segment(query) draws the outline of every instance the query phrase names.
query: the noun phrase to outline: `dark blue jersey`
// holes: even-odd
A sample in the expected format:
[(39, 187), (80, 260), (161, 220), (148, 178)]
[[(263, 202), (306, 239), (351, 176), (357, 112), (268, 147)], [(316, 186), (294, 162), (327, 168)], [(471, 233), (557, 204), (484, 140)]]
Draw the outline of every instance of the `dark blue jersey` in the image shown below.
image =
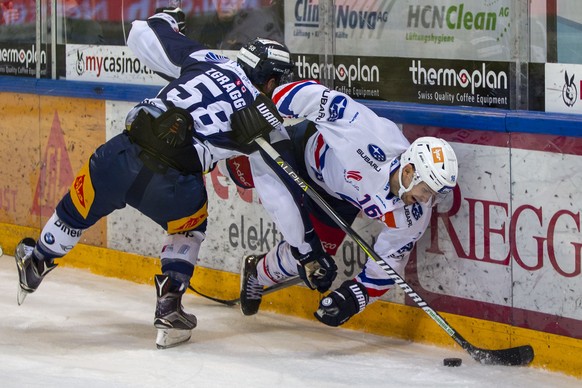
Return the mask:
[(128, 45), (142, 62), (169, 81), (168, 85), (161, 90), (155, 98), (144, 100), (140, 105), (150, 104), (164, 111), (171, 107), (183, 108), (190, 112), (194, 121), (195, 136), (194, 141), (203, 166), (207, 171), (219, 160), (243, 153), (251, 153), (255, 148), (241, 146), (233, 141), (231, 137), (230, 117), (232, 113), (251, 104), (259, 93), (238, 64), (226, 57), (212, 52), (202, 45), (177, 32), (174, 19), (170, 15), (158, 14), (145, 21), (134, 21), (128, 39)]

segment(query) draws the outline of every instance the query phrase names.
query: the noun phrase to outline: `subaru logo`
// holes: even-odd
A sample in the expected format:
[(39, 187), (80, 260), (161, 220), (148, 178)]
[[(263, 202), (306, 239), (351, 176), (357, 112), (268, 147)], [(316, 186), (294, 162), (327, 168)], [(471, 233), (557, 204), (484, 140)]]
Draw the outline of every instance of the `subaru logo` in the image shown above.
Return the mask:
[(368, 147), (368, 151), (374, 159), (380, 162), (382, 162), (386, 161), (386, 156), (384, 152), (383, 152), (381, 148), (373, 144), (369, 144)]
[(339, 119), (343, 118), (344, 112), (347, 105), (347, 99), (343, 96), (337, 96), (330, 102), (329, 112), (329, 116), (328, 121), (333, 122)]
[(414, 203), (412, 206), (412, 216), (413, 216), (415, 220), (419, 220), (422, 216), (423, 214), (422, 206), (418, 203)]

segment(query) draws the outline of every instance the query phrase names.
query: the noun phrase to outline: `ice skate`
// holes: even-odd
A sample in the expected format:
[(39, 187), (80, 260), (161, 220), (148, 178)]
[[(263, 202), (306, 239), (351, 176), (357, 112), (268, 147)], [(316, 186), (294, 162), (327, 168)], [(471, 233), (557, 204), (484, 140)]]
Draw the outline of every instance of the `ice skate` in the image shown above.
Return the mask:
[(264, 287), (259, 282), (257, 276), (257, 264), (264, 255), (257, 256), (252, 255), (244, 258), (241, 267), (241, 279), (240, 302), (241, 312), (246, 316), (254, 315), (258, 312), (262, 299)]
[(191, 337), (191, 330), (167, 329), (159, 329), (158, 327), (156, 341), (156, 345), (158, 349), (165, 349), (177, 346), (188, 341)]
[(155, 275), (155, 283), (157, 294), (157, 302), (155, 314), (154, 325), (158, 330), (156, 341), (157, 349), (163, 349), (176, 346), (189, 340), (191, 336), (191, 330), (197, 326), (197, 319), (195, 315), (184, 312), (181, 303), (183, 292), (175, 291), (171, 291), (172, 281), (167, 275)]
[(52, 270), (58, 266), (50, 260), (38, 260), (33, 253), (35, 246), (35, 241), (31, 238), (25, 238), (17, 244), (15, 255), (14, 254), (19, 276), (19, 282), (17, 292), (17, 301), (18, 305), (21, 305), (28, 294), (33, 293), (38, 287), (42, 281), (43, 278)]

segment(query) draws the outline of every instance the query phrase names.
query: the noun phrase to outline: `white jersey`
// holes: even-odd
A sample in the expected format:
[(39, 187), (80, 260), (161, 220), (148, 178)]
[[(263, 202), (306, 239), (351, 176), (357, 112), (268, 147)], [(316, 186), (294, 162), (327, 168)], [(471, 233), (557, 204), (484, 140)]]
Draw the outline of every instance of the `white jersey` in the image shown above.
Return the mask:
[[(274, 91), (273, 100), (284, 117), (304, 118), (315, 124), (317, 131), (307, 141), (305, 152), (305, 164), (311, 178), (330, 195), (350, 202), (362, 210), (365, 215), (382, 223), (383, 227), (373, 248), (393, 269), (402, 275), (411, 249), (427, 228), (431, 214), (431, 204), (418, 203), (407, 206), (396, 196), (390, 193), (389, 175), (400, 167), (399, 156), (411, 145), (398, 127), (389, 120), (378, 116), (371, 110), (343, 93), (331, 90), (314, 81), (302, 81), (280, 86)], [(369, 259), (365, 271), (358, 276), (358, 280), (367, 286), (371, 299), (385, 292), (393, 282), (383, 270)], [(285, 232), (298, 227), (292, 224), (297, 218), (281, 212), (289, 211), (289, 207), (282, 209), (266, 204), (262, 196), (263, 204), (274, 211), (277, 224), (291, 245), (299, 247), (304, 241), (291, 241)], [(301, 233), (289, 233), (297, 238), (301, 238)], [(262, 190), (257, 183), (257, 191)], [(374, 289), (380, 294), (375, 295)]]

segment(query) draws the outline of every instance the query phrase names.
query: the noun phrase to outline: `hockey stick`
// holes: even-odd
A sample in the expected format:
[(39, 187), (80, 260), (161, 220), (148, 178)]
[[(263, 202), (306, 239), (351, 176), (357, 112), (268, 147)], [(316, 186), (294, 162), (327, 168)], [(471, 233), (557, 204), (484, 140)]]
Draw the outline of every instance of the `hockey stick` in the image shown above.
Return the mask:
[(413, 290), (411, 286), (390, 267), (341, 217), (334, 209), (330, 207), (320, 195), (304, 181), (269, 143), (264, 139), (260, 137), (254, 140), (304, 192), (329, 216), (336, 222), (338, 226), (356, 242), (360, 248), (382, 268), (403, 290), (407, 295), (465, 350), (478, 362), (489, 365), (527, 365), (534, 359), (534, 350), (530, 345), (526, 345), (498, 350), (489, 350), (476, 347), (463, 338), (456, 330), (447, 323), (445, 319), (434, 310)]
[[(301, 283), (302, 279), (298, 276), (294, 276), (281, 283), (276, 284), (272, 286), (268, 287), (263, 290), (263, 296), (283, 289)], [(240, 297), (238, 298), (229, 300), (212, 297), (201, 292), (195, 289), (193, 286), (189, 285), (188, 288), (197, 294), (205, 298), (228, 306), (232, 306), (236, 305), (240, 303)]]

